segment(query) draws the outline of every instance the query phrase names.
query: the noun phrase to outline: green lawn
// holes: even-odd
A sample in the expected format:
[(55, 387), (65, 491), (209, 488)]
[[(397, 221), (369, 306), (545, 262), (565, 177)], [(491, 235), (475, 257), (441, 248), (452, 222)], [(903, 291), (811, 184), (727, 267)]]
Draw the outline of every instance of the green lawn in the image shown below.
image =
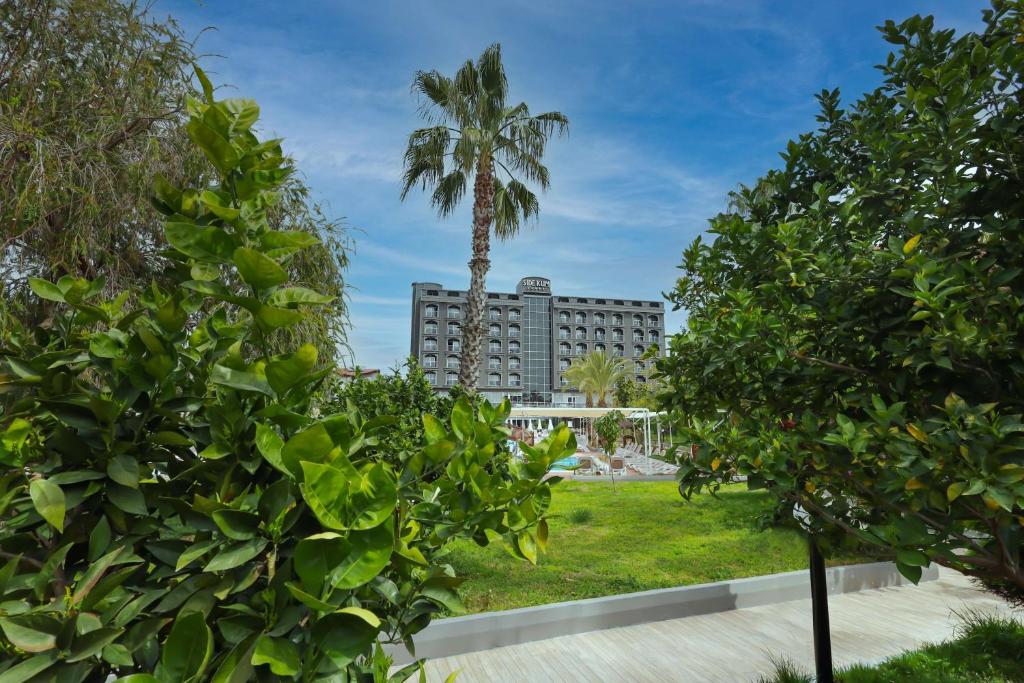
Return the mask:
[[(876, 666), (856, 666), (836, 672), (837, 683), (1024, 683), (1024, 626), (1020, 622), (1005, 618), (977, 616), (968, 614), (957, 638), (943, 643), (929, 646), (894, 657)], [(781, 663), (775, 674), (761, 679), (761, 683), (813, 683), (812, 675), (790, 664)]]
[[(618, 491), (613, 493), (610, 482), (565, 482), (554, 487), (548, 551), (534, 567), (511, 556), (497, 543), (483, 549), (470, 541), (458, 541), (450, 558), (460, 576), (469, 577), (462, 590), (468, 612), (489, 611), (803, 569), (807, 566), (806, 544), (798, 532), (782, 529), (758, 530), (755, 518), (772, 507), (767, 493), (746, 491), (743, 484), (724, 489), (717, 499), (701, 495), (688, 503), (680, 498), (674, 482), (617, 483)], [(832, 563), (843, 564), (862, 560), (843, 556)]]

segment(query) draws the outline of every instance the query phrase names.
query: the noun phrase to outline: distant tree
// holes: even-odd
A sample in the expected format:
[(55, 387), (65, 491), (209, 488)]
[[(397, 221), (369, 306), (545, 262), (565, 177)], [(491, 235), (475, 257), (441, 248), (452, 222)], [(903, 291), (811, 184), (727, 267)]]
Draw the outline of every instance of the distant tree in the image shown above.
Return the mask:
[(1024, 589), (1024, 302), (1024, 19), (1019, 2), (996, 1), (984, 14), (985, 31), (961, 35), (935, 28), (930, 16), (882, 26), (883, 37), (898, 48), (881, 67), (885, 83), (844, 110), (837, 91), (821, 93), (820, 129), (788, 143), (783, 166), (735, 195), (732, 209), (711, 220), (712, 244), (695, 241), (687, 250), (673, 300), (688, 311), (687, 331), (673, 338), (670, 356), (658, 363), (669, 384), (663, 404), (680, 416), (678, 430), (699, 446), (694, 458), (681, 457), (681, 490), (687, 494), (745, 476), (750, 488), (768, 488), (786, 507), (807, 510), (809, 530), (816, 534), (843, 533), (895, 554), (900, 570), (915, 581), (931, 561), (1008, 588)]
[(629, 361), (623, 358), (608, 355), (603, 352), (594, 351), (574, 362), (564, 374), (570, 386), (584, 393), (586, 397), (586, 406), (593, 407), (595, 395), (598, 407), (607, 407), (609, 395), (614, 397), (617, 385), (630, 375)]
[(566, 115), (555, 111), (532, 116), (525, 102), (510, 106), (507, 101), (507, 82), (499, 44), (493, 44), (474, 62), (467, 60), (452, 79), (436, 71), (418, 71), (412, 88), (424, 98), (421, 115), (434, 125), (413, 131), (405, 154), (402, 199), (416, 186), (432, 190), (432, 203), (443, 217), (451, 214), (460, 203), (472, 178), (474, 195), (468, 309), (463, 331), (463, 347), (458, 382), (468, 392), (475, 392), (481, 365), (486, 299), (486, 275), (489, 268), (490, 230), (502, 241), (516, 236), (522, 222), (538, 217), (539, 205), (536, 195), (523, 183), (523, 179), (548, 189), (550, 172), (541, 162), (550, 136), (566, 134), (569, 123)]
[[(149, 201), (156, 178), (168, 186), (205, 187), (216, 178), (211, 164), (189, 141), (184, 128), (188, 98), (202, 98), (192, 80), (195, 53), (173, 19), (154, 19), (146, 4), (113, 0), (25, 0), (0, 3), (0, 266), (0, 302), (31, 327), (46, 321), (53, 306), (28, 296), (28, 277), (55, 280), (63, 276), (105, 279), (105, 293), (128, 291), (133, 299), (154, 280), (167, 281), (166, 243), (160, 218)], [(313, 312), (294, 328), (273, 334), (271, 345), (284, 349), (306, 340), (315, 343), (324, 362), (334, 357), (344, 342), (345, 307), (343, 270), (347, 264), (348, 240), (344, 227), (322, 214), (299, 175), (290, 177), (276, 204), (266, 208), (268, 224), (278, 229), (307, 231), (320, 237), (321, 244), (298, 255), (287, 264), (291, 278), (335, 297), (329, 307)]]

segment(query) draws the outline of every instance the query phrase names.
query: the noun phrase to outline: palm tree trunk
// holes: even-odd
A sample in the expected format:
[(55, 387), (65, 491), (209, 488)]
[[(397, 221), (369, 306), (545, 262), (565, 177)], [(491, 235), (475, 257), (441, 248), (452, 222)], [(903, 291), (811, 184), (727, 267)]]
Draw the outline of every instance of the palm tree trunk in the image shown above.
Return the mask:
[(460, 362), (459, 383), (468, 393), (475, 393), (480, 371), (484, 336), (484, 314), (486, 303), (486, 275), (489, 268), (489, 246), (490, 230), (494, 215), (494, 191), (493, 164), (490, 156), (482, 155), (477, 164), (474, 191), (472, 242), (472, 256), (469, 262), (471, 276), (468, 298), (467, 316), (463, 330), (464, 344)]

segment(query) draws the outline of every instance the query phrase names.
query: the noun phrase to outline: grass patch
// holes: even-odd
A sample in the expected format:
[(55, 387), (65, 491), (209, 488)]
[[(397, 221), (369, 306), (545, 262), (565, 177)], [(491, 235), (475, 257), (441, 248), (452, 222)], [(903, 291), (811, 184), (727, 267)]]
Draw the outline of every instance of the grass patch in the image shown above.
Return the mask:
[[(459, 576), (469, 577), (461, 590), (469, 612), (481, 612), (804, 569), (808, 566), (805, 540), (798, 532), (787, 529), (758, 530), (757, 519), (772, 507), (771, 497), (763, 491), (747, 491), (744, 484), (724, 488), (717, 500), (709, 496), (696, 496), (690, 503), (681, 499), (674, 482), (617, 482), (618, 492), (613, 492), (609, 482), (566, 482), (554, 487), (548, 550), (534, 567), (509, 555), (499, 543), (483, 548), (468, 540), (456, 542), (450, 558)], [(849, 555), (833, 559), (831, 564), (845, 564), (865, 560)]]
[[(902, 654), (875, 666), (857, 665), (836, 673), (837, 683), (901, 683), (909, 681), (916, 683), (1024, 683), (1024, 625), (1012, 619), (968, 614), (962, 615), (963, 623), (954, 639)], [(760, 678), (760, 683), (813, 683), (813, 676), (789, 663), (776, 663), (776, 671), (772, 676)]]

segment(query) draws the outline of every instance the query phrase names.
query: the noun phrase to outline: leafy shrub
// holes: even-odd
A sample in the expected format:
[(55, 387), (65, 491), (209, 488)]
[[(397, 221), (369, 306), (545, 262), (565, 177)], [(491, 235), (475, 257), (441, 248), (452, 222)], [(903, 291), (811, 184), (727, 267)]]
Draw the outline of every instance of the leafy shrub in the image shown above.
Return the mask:
[(399, 426), (394, 417), (349, 410), (315, 420), (308, 416), (311, 398), (333, 369), (318, 369), (315, 346), (275, 355), (267, 338), (298, 323), (307, 308), (330, 302), (314, 290), (289, 285), (285, 265), (316, 242), (308, 232), (271, 230), (265, 218), (291, 171), (276, 140), (261, 142), (250, 131), (259, 111), (251, 100), (214, 101), (211, 86), (200, 72), (206, 100), (189, 102), (188, 134), (220, 174), (217, 186), (179, 189), (158, 180), (156, 205), (164, 214), (171, 269), (163, 282), (138, 293), (139, 308), (126, 310), (126, 293), (106, 301), (102, 282), (71, 278), (31, 281), (34, 292), (54, 305), (51, 321), (31, 332), (6, 319), (0, 329), (0, 558), (0, 676), (7, 683), (42, 675), (64, 681), (100, 680), (139, 672), (130, 681), (389, 680), (387, 659), (375, 643), (410, 641), (440, 611), (458, 611), (457, 576), (440, 560), (452, 538), (471, 537), (481, 545), (502, 537), (522, 557), (533, 561), (546, 542), (550, 484), (540, 482), (552, 462), (575, 451), (571, 431), (560, 428), (522, 462), (493, 467), (509, 408), (459, 400), (445, 421), (424, 414), (420, 447), (397, 453), (382, 447)]
[(975, 576), (1024, 587), (1024, 378), (1021, 305), (1024, 295), (1024, 210), (1020, 180), (1024, 175), (1022, 4), (997, 0), (983, 15), (985, 30), (961, 35), (936, 27), (930, 16), (882, 26), (883, 37), (897, 47), (882, 66), (883, 86), (843, 109), (837, 91), (820, 93), (820, 127), (787, 144), (783, 167), (736, 193), (730, 210), (711, 220), (712, 244), (697, 240), (687, 249), (673, 301), (688, 310), (687, 332), (674, 337), (670, 356), (658, 364), (670, 384), (662, 403), (681, 417), (675, 434), (700, 446), (679, 459), (682, 492), (686, 495), (746, 475), (749, 487), (770, 489), (791, 513), (797, 506), (809, 513), (807, 528), (818, 536), (843, 534), (894, 552), (901, 572), (915, 581), (932, 561)]

